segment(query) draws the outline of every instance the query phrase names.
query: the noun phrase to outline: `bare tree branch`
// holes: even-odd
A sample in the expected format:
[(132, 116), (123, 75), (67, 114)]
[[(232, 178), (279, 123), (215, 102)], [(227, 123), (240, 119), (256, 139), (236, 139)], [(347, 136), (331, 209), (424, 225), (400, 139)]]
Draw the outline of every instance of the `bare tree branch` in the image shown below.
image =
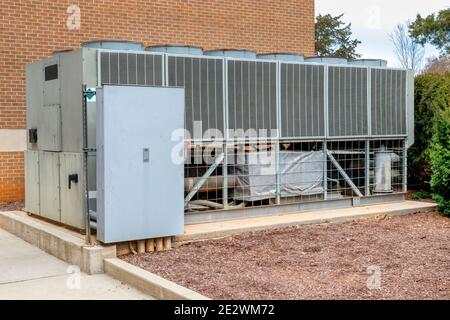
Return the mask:
[(415, 42), (409, 35), (407, 25), (403, 24), (398, 24), (390, 35), (392, 41), (394, 46), (394, 51), (400, 64), (405, 68), (413, 69), (415, 73), (419, 73), (421, 69), (424, 57), (425, 51), (423, 47)]

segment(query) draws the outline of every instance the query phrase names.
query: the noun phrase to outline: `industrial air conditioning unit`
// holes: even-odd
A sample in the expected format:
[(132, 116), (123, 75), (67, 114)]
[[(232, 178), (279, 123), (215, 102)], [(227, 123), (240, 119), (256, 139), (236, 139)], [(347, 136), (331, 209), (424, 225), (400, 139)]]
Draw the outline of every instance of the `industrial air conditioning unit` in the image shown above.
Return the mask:
[[(348, 60), (329, 57), (304, 58), (300, 55), (285, 53), (261, 54), (243, 50), (218, 50), (204, 52), (201, 48), (164, 45), (145, 49), (141, 44), (129, 42), (101, 41), (86, 44), (74, 51), (56, 53), (47, 59), (26, 66), (28, 149), (26, 153), (26, 211), (81, 229), (86, 227), (86, 212), (96, 220), (100, 240), (108, 242), (172, 235), (183, 232), (180, 225), (204, 221), (223, 220), (320, 208), (331, 208), (403, 200), (406, 189), (406, 150), (413, 142), (413, 71), (404, 69), (388, 68), (382, 60)], [(185, 153), (184, 162), (174, 165), (165, 157), (170, 149)], [(105, 132), (106, 114), (115, 109), (117, 126)], [(177, 127), (184, 127), (184, 141), (175, 142), (168, 132)], [(110, 137), (122, 143), (101, 150), (102, 140)], [(110, 172), (118, 189), (102, 185)], [(135, 178), (128, 177), (126, 172), (133, 169), (144, 170)], [(159, 141), (163, 156), (153, 150), (154, 139)], [(115, 159), (123, 169), (106, 170)], [(132, 204), (138, 194), (141, 198), (148, 197), (147, 202)], [(110, 107), (105, 103), (110, 95), (115, 96)], [(133, 123), (138, 137), (126, 136), (134, 130)], [(105, 199), (121, 200), (121, 203), (109, 203)], [(137, 145), (142, 137), (149, 143)], [(168, 212), (178, 212), (173, 218)], [(106, 190), (117, 192), (106, 195)]]

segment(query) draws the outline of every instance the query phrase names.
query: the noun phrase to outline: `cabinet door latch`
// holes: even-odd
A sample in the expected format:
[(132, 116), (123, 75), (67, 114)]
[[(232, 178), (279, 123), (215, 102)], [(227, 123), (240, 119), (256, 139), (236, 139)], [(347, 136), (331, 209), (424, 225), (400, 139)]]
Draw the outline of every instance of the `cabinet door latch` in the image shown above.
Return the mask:
[(72, 189), (71, 188), (72, 183), (78, 183), (79, 179), (78, 178), (78, 174), (70, 174), (68, 177), (68, 189)]

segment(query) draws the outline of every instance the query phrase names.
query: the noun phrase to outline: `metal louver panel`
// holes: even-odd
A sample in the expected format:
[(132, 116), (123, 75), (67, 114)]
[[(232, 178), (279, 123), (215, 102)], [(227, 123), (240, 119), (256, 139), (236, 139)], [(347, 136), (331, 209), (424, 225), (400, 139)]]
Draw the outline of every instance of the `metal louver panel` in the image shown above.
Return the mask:
[(142, 53), (112, 52), (100, 52), (101, 84), (126, 85), (163, 86), (163, 56)]
[(319, 137), (324, 136), (324, 66), (317, 65), (289, 64), (281, 63), (281, 88), (280, 92), (281, 96), (281, 137), (286, 138)]
[(216, 129), (223, 133), (224, 131), (224, 111), (223, 99), (224, 95), (223, 78), (223, 59), (197, 57), (168, 56), (168, 86), (179, 86), (185, 88), (185, 128), (190, 134), (192, 138), (199, 139), (203, 137), (194, 137), (194, 122), (201, 122), (203, 134), (207, 129)]
[(371, 116), (372, 134), (377, 136), (386, 135), (406, 135), (406, 71), (399, 70), (379, 69), (371, 69)]
[(367, 68), (343, 67), (329, 67), (328, 81), (329, 81), (328, 97), (329, 109), (328, 113), (329, 119), (329, 135), (337, 137), (356, 136), (364, 136), (368, 134), (367, 113)]
[(274, 136), (277, 128), (277, 113), (276, 109), (277, 101), (277, 71), (276, 63), (270, 62), (243, 61), (235, 60), (228, 60), (227, 73), (228, 71), (228, 117), (229, 129), (234, 130), (242, 130), (248, 135), (251, 131), (259, 136)]

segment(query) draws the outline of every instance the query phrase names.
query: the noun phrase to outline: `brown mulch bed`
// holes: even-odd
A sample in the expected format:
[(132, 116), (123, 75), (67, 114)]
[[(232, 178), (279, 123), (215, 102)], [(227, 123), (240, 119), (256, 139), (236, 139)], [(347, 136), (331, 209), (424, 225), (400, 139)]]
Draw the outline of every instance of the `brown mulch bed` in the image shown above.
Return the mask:
[[(397, 217), (387, 217), (335, 225), (308, 225), (279, 230), (250, 233), (230, 238), (191, 243), (168, 252), (122, 256), (124, 260), (212, 298), (219, 299), (450, 299), (450, 219), (442, 217), (437, 212)], [(368, 289), (368, 268), (372, 266), (378, 267), (381, 273), (381, 289)]]
[(0, 211), (19, 211), (23, 210), (24, 206), (24, 205), (23, 201), (18, 201), (14, 202), (0, 203)]

